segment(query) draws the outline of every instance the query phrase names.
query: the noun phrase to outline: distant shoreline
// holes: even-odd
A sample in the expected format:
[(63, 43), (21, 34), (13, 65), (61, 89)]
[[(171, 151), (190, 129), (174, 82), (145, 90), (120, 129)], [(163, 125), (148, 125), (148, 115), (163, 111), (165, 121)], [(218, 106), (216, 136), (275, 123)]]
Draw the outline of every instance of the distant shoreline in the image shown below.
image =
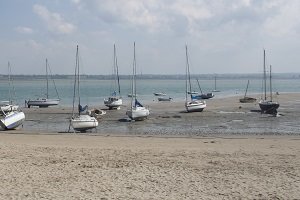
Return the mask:
[[(230, 73), (226, 74), (199, 74), (191, 75), (191, 78), (198, 78), (204, 80), (213, 80), (216, 75), (218, 79), (261, 79), (262, 75), (261, 73), (257, 73), (233, 74)], [(182, 74), (170, 74), (166, 75), (152, 74), (140, 74), (136, 76), (139, 79), (146, 79), (153, 80), (157, 79), (176, 80), (184, 80), (186, 75)], [(45, 79), (47, 75), (11, 75), (11, 78), (15, 80), (34, 80)], [(274, 79), (300, 79), (300, 73), (273, 73), (272, 75)], [(100, 80), (110, 80), (114, 79), (114, 76), (110, 75), (81, 75), (81, 79)], [(74, 75), (60, 74), (56, 74), (51, 77), (54, 79), (73, 79)], [(120, 79), (127, 80), (131, 79), (131, 75), (120, 75)], [(7, 74), (0, 74), (0, 80), (7, 80)]]

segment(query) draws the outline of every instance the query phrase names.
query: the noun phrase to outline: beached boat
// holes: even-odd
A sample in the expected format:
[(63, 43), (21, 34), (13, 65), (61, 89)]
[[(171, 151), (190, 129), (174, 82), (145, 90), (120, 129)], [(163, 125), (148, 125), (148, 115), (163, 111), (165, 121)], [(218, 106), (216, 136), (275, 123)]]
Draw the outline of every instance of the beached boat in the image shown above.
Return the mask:
[(19, 106), (12, 103), (12, 96), (11, 87), (12, 81), (10, 76), (11, 72), (10, 63), (8, 62), (8, 79), (9, 87), (8, 85), (9, 93), (9, 101), (1, 101), (0, 104), (0, 127), (5, 130), (15, 129), (16, 128), (23, 124), (24, 119), (25, 121), (25, 116), (24, 112), (20, 111), (19, 110)]
[(131, 97), (137, 97), (139, 95), (135, 94), (129, 94), (126, 96)]
[(158, 101), (171, 101), (173, 99), (170, 97), (158, 97)]
[(198, 84), (198, 86), (200, 90), (201, 94), (199, 95), (195, 95), (194, 94), (193, 99), (199, 99), (197, 100), (204, 99), (209, 99), (214, 97), (214, 94), (212, 92), (208, 93), (203, 93), (201, 88), (200, 85), (199, 81), (200, 80), (196, 79)]
[(12, 104), (10, 101), (1, 101), (0, 104), (0, 109), (5, 112), (9, 112), (18, 110), (19, 106), (17, 105)]
[(29, 109), (31, 106), (46, 107), (58, 105), (60, 101), (59, 97), (54, 80), (53, 81), (56, 93), (56, 94), (58, 98), (54, 99), (49, 99), (49, 82), (48, 73), (48, 69), (50, 69), (48, 64), (48, 60), (46, 58), (46, 97), (38, 98), (34, 100), (28, 99), (30, 100), (25, 100), (25, 103)]
[(264, 98), (259, 101), (259, 105), (262, 113), (273, 114), (277, 114), (277, 109), (278, 109), (280, 105), (278, 102), (274, 102), (272, 96), (272, 71), (271, 73), (272, 69), (271, 65), (270, 67), (270, 78), (269, 76), (270, 82), (270, 100), (267, 99), (267, 77), (266, 72), (265, 55), (265, 49), (264, 51), (264, 55), (263, 74)]
[(256, 102), (256, 98), (250, 97), (245, 96), (247, 95), (247, 92), (249, 84), (249, 80), (248, 80), (246, 89), (244, 97), (239, 99), (240, 102), (243, 103), (251, 103)]
[[(19, 106), (13, 103), (13, 94), (15, 94), (13, 83), (11, 77), (11, 71), (10, 62), (8, 62), (8, 94), (9, 100), (7, 101), (0, 101), (0, 108), (3, 112), (7, 112), (16, 111), (18, 110)], [(13, 89), (13, 92), (10, 90)]]
[(195, 91), (188, 91), (188, 94), (199, 94), (199, 92)]
[[(114, 44), (114, 53), (113, 70), (113, 74), (114, 78), (113, 82), (114, 86), (113, 87), (114, 91), (110, 94), (112, 95), (106, 99), (104, 99), (104, 105), (108, 107), (110, 109), (120, 109), (120, 106), (121, 108), (123, 102), (122, 100), (120, 88), (120, 81), (118, 71), (118, 65), (117, 63), (116, 48)], [(118, 91), (118, 96), (117, 93), (116, 88)]]
[(24, 112), (20, 111), (15, 111), (5, 112), (1, 110), (2, 114), (1, 112), (0, 121), (0, 125), (4, 130), (8, 130), (17, 128), (18, 126), (22, 125), (23, 121), (25, 120), (25, 116)]
[(137, 100), (136, 95), (136, 61), (135, 46), (135, 42), (134, 44), (134, 54), (133, 65), (133, 69), (131, 85), (131, 94), (133, 94), (131, 98), (131, 103), (130, 108), (131, 109), (127, 110), (126, 114), (130, 119), (135, 120), (145, 120), (149, 115), (150, 114), (149, 109), (148, 109), (145, 107)]
[[(98, 126), (98, 122), (96, 118), (91, 116), (87, 114), (83, 114), (84, 111), (88, 112), (87, 111), (88, 106), (84, 106), (84, 107), (81, 106), (80, 97), (80, 80), (79, 63), (78, 46), (77, 44), (76, 55), (76, 60), (74, 84), (74, 90), (72, 115), (70, 122), (70, 124), (73, 128), (75, 132), (76, 131), (84, 132), (87, 130), (95, 128)], [(78, 99), (78, 113), (75, 113), (75, 103)]]
[[(202, 112), (206, 106), (206, 102), (204, 101), (198, 100), (194, 98), (192, 94), (190, 94), (189, 96), (188, 91), (192, 91), (191, 80), (190, 75), (189, 62), (187, 46), (186, 44), (186, 96), (185, 107), (187, 112)], [(189, 99), (190, 96), (190, 101)]]
[(215, 75), (214, 78), (214, 90), (211, 91), (213, 92), (219, 92), (221, 91), (217, 89), (217, 75)]
[(166, 96), (166, 94), (162, 92), (161, 92), (152, 93), (156, 96)]

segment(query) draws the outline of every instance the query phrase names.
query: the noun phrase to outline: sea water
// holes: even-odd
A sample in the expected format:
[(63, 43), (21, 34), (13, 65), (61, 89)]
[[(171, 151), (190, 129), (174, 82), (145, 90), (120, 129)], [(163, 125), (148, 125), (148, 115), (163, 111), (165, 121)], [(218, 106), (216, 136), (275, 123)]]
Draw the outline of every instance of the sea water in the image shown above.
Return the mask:
[[(166, 93), (166, 97), (171, 97), (175, 101), (181, 101), (185, 99), (186, 84), (184, 80), (173, 80), (163, 79), (159, 80), (155, 79), (146, 79), (144, 80), (137, 80), (137, 95), (139, 100), (146, 103), (150, 102), (156, 99), (153, 93), (158, 92)], [(108, 97), (115, 89), (114, 84), (112, 80), (98, 80), (84, 79), (80, 81), (80, 95), (82, 104), (85, 104), (95, 106), (103, 105), (103, 99)], [(46, 97), (46, 84), (45, 80), (39, 79), (37, 80), (14, 80), (10, 90), (12, 99), (20, 105), (24, 104), (25, 100)], [(222, 98), (231, 96), (244, 95), (248, 79), (244, 78), (233, 79), (229, 78), (222, 78), (217, 81), (217, 89), (221, 92), (214, 93), (216, 98)], [(74, 92), (74, 81), (71, 79), (59, 79), (54, 81), (59, 97), (61, 99), (60, 106), (72, 106)], [(273, 92), (283, 93), (296, 92), (300, 92), (300, 79), (279, 79), (281, 78), (273, 80)], [(250, 82), (247, 94), (251, 97), (251, 94), (262, 94), (262, 81), (258, 79), (250, 80)], [(0, 101), (7, 100), (10, 98), (8, 81), (2, 79), (0, 82)], [(121, 95), (126, 101), (127, 95), (131, 93), (131, 80), (124, 80), (120, 80)], [(215, 86), (214, 80), (199, 80), (200, 85), (203, 93), (211, 92)], [(55, 88), (53, 83), (49, 81), (49, 98), (57, 98)], [(192, 84), (192, 91), (196, 91), (200, 93), (200, 90), (196, 81), (197, 80), (191, 80)]]
[[(184, 136), (220, 134), (299, 134), (300, 127), (298, 122), (299, 116), (298, 112), (300, 104), (295, 101), (290, 107), (281, 106), (280, 109), (289, 113), (285, 116), (273, 118), (256, 113), (246, 114), (246, 115), (234, 113), (233, 114), (221, 112), (211, 117), (209, 113), (205, 119), (193, 118), (186, 117), (184, 113), (174, 113), (168, 116), (167, 124), (162, 119), (150, 117), (145, 123), (130, 123), (123, 110), (117, 113), (108, 111), (108, 115), (115, 114), (108, 120), (100, 120), (99, 127), (92, 133), (99, 134), (106, 134), (110, 133), (125, 134), (152, 134)], [(183, 102), (185, 98), (186, 82), (182, 79), (177, 80), (173, 79), (139, 79), (137, 82), (137, 93), (139, 101), (146, 105), (151, 102), (157, 101), (157, 97), (152, 93), (159, 92), (163, 92), (174, 101)], [(25, 100), (45, 97), (46, 89), (46, 84), (45, 79), (29, 79), (15, 80), (9, 85), (7, 79), (4, 78), (0, 80), (0, 100), (9, 100), (9, 87), (14, 102), (18, 103), (22, 109), (25, 105)], [(22, 130), (42, 133), (45, 132), (64, 132), (68, 131), (70, 114), (62, 114), (42, 112), (38, 114), (28, 114)], [(90, 108), (105, 108), (103, 99), (108, 97), (115, 89), (113, 80), (82, 79), (80, 82), (80, 87), (81, 105), (90, 105)], [(245, 94), (248, 78), (228, 78), (224, 77), (217, 80), (217, 89), (221, 91), (216, 93), (214, 98), (221, 99), (225, 97), (236, 96), (241, 96)], [(61, 102), (57, 108), (72, 107), (74, 86), (74, 80), (70, 79), (56, 79), (55, 83)], [(284, 78), (277, 78), (273, 80), (273, 92), (284, 93), (296, 93), (300, 92), (300, 78), (294, 78), (290, 79)], [(131, 92), (131, 79), (121, 79), (120, 82), (122, 96), (124, 105), (129, 105), (130, 99), (127, 95)], [(262, 80), (257, 78), (249, 81), (248, 96), (262, 94)], [(214, 79), (200, 79), (199, 81), (201, 88), (204, 93), (210, 92), (214, 89), (215, 85)], [(49, 82), (49, 98), (57, 98), (53, 82)], [(192, 91), (200, 91), (196, 80), (192, 78)], [(251, 118), (247, 123), (241, 121)]]

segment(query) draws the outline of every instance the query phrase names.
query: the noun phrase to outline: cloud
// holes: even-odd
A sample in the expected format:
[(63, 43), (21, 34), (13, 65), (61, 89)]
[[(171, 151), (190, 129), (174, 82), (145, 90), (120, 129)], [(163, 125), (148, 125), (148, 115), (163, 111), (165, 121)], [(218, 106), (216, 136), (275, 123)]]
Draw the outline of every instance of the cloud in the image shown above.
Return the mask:
[(37, 4), (33, 6), (33, 8), (34, 12), (45, 22), (47, 26), (50, 31), (59, 34), (69, 34), (75, 31), (76, 27), (72, 24), (65, 21), (61, 15), (57, 13), (52, 13), (45, 7), (41, 5), (37, 5)]
[(16, 27), (15, 30), (20, 33), (25, 34), (32, 34), (34, 32), (31, 28), (27, 27), (23, 27), (19, 26), (20, 27)]
[(269, 35), (276, 37), (282, 37), (287, 36), (296, 35), (299, 33), (300, 29), (300, 17), (299, 19), (300, 2), (298, 1), (289, 1), (289, 3), (283, 2), (279, 3), (276, 5), (272, 4), (267, 7), (271, 7), (275, 14), (269, 16), (266, 20), (264, 24), (264, 28), (266, 32)]

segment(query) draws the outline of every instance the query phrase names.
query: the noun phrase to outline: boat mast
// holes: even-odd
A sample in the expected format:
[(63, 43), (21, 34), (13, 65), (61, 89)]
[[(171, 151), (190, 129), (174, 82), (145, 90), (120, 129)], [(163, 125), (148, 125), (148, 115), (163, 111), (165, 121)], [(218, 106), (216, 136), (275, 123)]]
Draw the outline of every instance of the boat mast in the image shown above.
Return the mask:
[(132, 110), (132, 109), (135, 104), (133, 104), (133, 100), (135, 97), (136, 92), (134, 91), (135, 89), (135, 67), (136, 63), (135, 52), (135, 41), (134, 44), (134, 51), (133, 66), (132, 75), (131, 90), (131, 112)]
[(116, 70), (117, 76), (118, 90), (119, 96), (121, 96), (120, 85), (120, 81), (118, 69), (117, 58), (116, 56)]
[(200, 90), (201, 94), (203, 94), (202, 90), (200, 86), (200, 84), (198, 78), (195, 80), (197, 80), (198, 86)]
[[(192, 101), (192, 93), (191, 82), (190, 75), (189, 64), (188, 55), (187, 44), (186, 47), (186, 57), (187, 71), (188, 80), (189, 88), (191, 99)], [(188, 89), (188, 86), (187, 87)]]
[(272, 74), (271, 76), (272, 71), (272, 67), (270, 64), (270, 93), (271, 103), (272, 101), (272, 79), (271, 81), (272, 78)]
[(215, 92), (217, 90), (216, 85), (216, 74), (215, 77)]
[(117, 59), (116, 52), (116, 48), (114, 43), (114, 72), (116, 76), (115, 79), (116, 82), (117, 80), (118, 90), (119, 96), (121, 96), (120, 89), (120, 83), (118, 69)]
[[(79, 65), (78, 60), (78, 46), (77, 44), (76, 54), (75, 67), (74, 80), (73, 95), (73, 106), (72, 113), (72, 117), (74, 116), (75, 108), (75, 103), (76, 93), (76, 89), (77, 81), (80, 82), (77, 79), (77, 73), (78, 69), (76, 68), (80, 67), (77, 65)], [(79, 107), (80, 103), (80, 99), (79, 97), (79, 102), (78, 106), (79, 116), (80, 114)]]
[(264, 70), (263, 74), (264, 72), (263, 78), (264, 76), (264, 100), (267, 100), (266, 89), (266, 74), (265, 59), (265, 50), (264, 48), (263, 62), (263, 72)]
[(134, 92), (135, 102), (137, 97), (136, 90), (136, 56), (135, 45), (135, 41), (134, 44)]
[(249, 84), (249, 80), (248, 80), (246, 89), (244, 97), (245, 99), (246, 96)]
[(10, 62), (8, 62), (8, 77), (9, 91), (9, 103), (12, 104), (12, 100), (11, 87), (11, 79), (10, 75), (11, 73)]
[[(79, 58), (78, 45), (77, 48), (77, 81), (78, 79), (77, 83), (77, 87), (78, 99), (78, 107), (82, 106), (81, 105), (80, 98), (80, 83), (79, 85), (80, 81), (80, 77), (79, 64)], [(79, 114), (80, 116), (80, 109), (78, 109)]]
[(49, 88), (48, 77), (48, 62), (46, 57), (46, 97), (48, 100), (48, 92)]

